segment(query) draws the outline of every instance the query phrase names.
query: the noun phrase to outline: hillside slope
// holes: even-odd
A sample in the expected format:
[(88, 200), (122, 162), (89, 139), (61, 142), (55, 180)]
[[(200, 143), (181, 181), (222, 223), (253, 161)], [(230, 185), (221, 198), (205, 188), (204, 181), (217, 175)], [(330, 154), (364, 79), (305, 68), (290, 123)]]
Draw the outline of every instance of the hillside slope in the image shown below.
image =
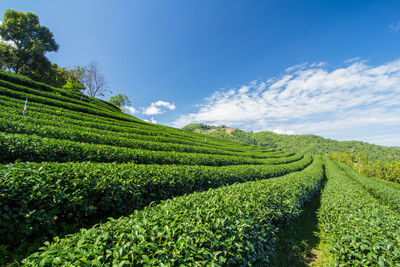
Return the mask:
[[(80, 227), (90, 227), (111, 217), (127, 216), (146, 207), (149, 212), (156, 216), (155, 204), (178, 196), (241, 183), (242, 190), (246, 190), (250, 193), (258, 188), (258, 182), (249, 190), (246, 182), (255, 181), (291, 174), (293, 179), (304, 169), (319, 173), (311, 182), (314, 186), (312, 191), (299, 190), (299, 198), (307, 198), (318, 187), (322, 169), (321, 162), (314, 163), (311, 156), (279, 151), (222, 139), (164, 126), (148, 123), (121, 112), (119, 108), (99, 99), (91, 98), (76, 92), (56, 88), (30, 80), (24, 76), (0, 72), (0, 218), (0, 264), (17, 261), (35, 251), (45, 241), (57, 236), (78, 232)], [(215, 252), (217, 248), (209, 247), (204, 257)], [(190, 202), (193, 197), (184, 197), (178, 201)], [(232, 254), (231, 259), (239, 259), (237, 254)], [(220, 189), (221, 198), (225, 199), (225, 194)], [(165, 216), (159, 216), (159, 221), (166, 220)], [(210, 219), (210, 225), (218, 223)], [(25, 100), (28, 107), (24, 113)], [(175, 231), (183, 231), (178, 227)], [(313, 168), (308, 168), (313, 163)], [(156, 252), (153, 257), (158, 257)]]
[(205, 134), (217, 137), (225, 138), (227, 140), (232, 140), (239, 141), (244, 143), (257, 145), (273, 149), (282, 149), (286, 151), (292, 151), (300, 153), (308, 153), (322, 155), (335, 152), (351, 154), (363, 154), (368, 156), (368, 158), (371, 162), (384, 161), (400, 161), (400, 148), (396, 147), (389, 147), (371, 144), (359, 141), (338, 141), (324, 138), (320, 136), (312, 135), (292, 135), (278, 134), (266, 131), (257, 133), (242, 131), (244, 130), (230, 128), (225, 126), (210, 126), (202, 124), (189, 124), (182, 129)]
[[(0, 265), (19, 266), (268, 266), (303, 266), (310, 262), (308, 257), (318, 244), (309, 240), (321, 240), (320, 260), (331, 259), (333, 265), (394, 265), (400, 263), (399, 242), (399, 186), (389, 182), (381, 183), (375, 179), (366, 179), (349, 169), (328, 159), (307, 154), (280, 151), (145, 122), (123, 113), (116, 107), (100, 100), (35, 82), (22, 76), (0, 72)], [(307, 219), (301, 223), (312, 231), (299, 231), (297, 220), (301, 217)], [(318, 210), (305, 208), (311, 202)], [(304, 239), (293, 238), (301, 232)], [(318, 226), (324, 227), (316, 237)], [(23, 112), (27, 97), (27, 109)]]

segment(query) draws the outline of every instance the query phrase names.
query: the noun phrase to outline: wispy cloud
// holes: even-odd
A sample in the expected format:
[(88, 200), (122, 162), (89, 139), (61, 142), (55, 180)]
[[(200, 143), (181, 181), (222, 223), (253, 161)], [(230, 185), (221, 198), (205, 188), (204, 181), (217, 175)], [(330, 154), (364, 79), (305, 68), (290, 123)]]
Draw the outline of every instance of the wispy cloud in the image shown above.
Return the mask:
[(393, 24), (389, 25), (389, 29), (394, 32), (396, 32), (396, 33), (400, 31), (400, 21), (398, 22), (396, 23), (398, 24)]
[(159, 100), (159, 101), (151, 103), (151, 105), (150, 106), (146, 108), (142, 108), (143, 110), (142, 114), (143, 113), (145, 115), (157, 115), (165, 112), (166, 111), (161, 109), (162, 107), (166, 108), (170, 110), (174, 110), (176, 107), (174, 104), (164, 101)]
[(152, 116), (150, 120), (144, 119), (143, 120), (147, 122), (151, 122), (152, 123), (157, 124), (157, 120), (155, 120)]
[(128, 113), (135, 114), (136, 110), (133, 106), (125, 106), (124, 108), (130, 112)]
[(225, 91), (217, 91), (200, 106), (197, 112), (180, 116), (172, 125), (181, 127), (190, 123), (199, 122), (216, 125), (223, 124), (254, 131), (268, 130), (280, 133), (311, 133), (345, 139), (349, 132), (356, 131), (366, 127), (389, 127), (400, 126), (400, 60), (393, 61), (379, 66), (371, 66), (357, 58), (353, 58), (345, 67), (329, 71), (325, 68), (323, 63), (301, 64), (287, 69), (281, 76), (264, 81), (254, 81), (238, 88)]
[(360, 61), (360, 58), (358, 57), (354, 57), (349, 59), (348, 59), (343, 62), (345, 63), (349, 63), (347, 64), (355, 62)]

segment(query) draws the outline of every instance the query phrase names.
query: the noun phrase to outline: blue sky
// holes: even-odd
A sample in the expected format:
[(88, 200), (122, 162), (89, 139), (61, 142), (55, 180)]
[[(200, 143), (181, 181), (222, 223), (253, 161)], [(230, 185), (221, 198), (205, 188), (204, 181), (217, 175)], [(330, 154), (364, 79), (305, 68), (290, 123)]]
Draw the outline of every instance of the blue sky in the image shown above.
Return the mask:
[(112, 92), (128, 95), (132, 102), (131, 110), (134, 116), (161, 124), (179, 127), (191, 122), (202, 122), (210, 124), (222, 124), (247, 130), (261, 131), (265, 130), (291, 134), (316, 134), (339, 140), (358, 140), (385, 145), (400, 145), (400, 2), (396, 1), (220, 1), (213, 0), (191, 1), (97, 1), (88, 0), (82, 1), (0, 0), (0, 14), (9, 8), (21, 11), (32, 11), (38, 15), (42, 24), (50, 28), (60, 46), (58, 53), (47, 54), (51, 60), (61, 66), (85, 65), (94, 60), (100, 63)]

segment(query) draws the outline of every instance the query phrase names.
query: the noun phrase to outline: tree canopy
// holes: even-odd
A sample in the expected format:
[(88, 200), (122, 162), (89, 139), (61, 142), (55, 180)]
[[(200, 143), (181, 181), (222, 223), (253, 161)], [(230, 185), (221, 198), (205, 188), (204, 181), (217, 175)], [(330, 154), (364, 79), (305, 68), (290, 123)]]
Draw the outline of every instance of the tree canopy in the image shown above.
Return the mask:
[(31, 12), (25, 13), (9, 9), (5, 12), (3, 21), (0, 27), (0, 36), (4, 41), (8, 42), (15, 55), (15, 63), (10, 65), (11, 69), (16, 73), (41, 75), (41, 72), (51, 69), (51, 64), (44, 54), (47, 52), (58, 51), (59, 46), (55, 40), (52, 32), (46, 26), (41, 26), (37, 15)]
[(109, 100), (109, 102), (121, 108), (121, 107), (131, 103), (131, 102), (128, 97), (128, 96), (120, 94), (116, 94), (118, 95), (111, 96)]
[(12, 70), (16, 60), (15, 50), (13, 47), (5, 43), (1, 42), (0, 45), (0, 69), (3, 70)]

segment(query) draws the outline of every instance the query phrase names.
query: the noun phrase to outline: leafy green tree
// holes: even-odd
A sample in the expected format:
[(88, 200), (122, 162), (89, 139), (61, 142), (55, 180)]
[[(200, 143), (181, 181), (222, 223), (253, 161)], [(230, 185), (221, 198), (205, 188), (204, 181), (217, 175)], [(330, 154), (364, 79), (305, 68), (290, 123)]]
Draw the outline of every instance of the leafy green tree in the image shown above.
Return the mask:
[(44, 54), (47, 52), (58, 51), (59, 46), (54, 39), (53, 34), (47, 27), (41, 26), (37, 15), (31, 12), (24, 13), (9, 9), (5, 12), (3, 21), (0, 27), (0, 35), (3, 40), (9, 42), (15, 50), (15, 63), (12, 67), (15, 73), (32, 74), (32, 72), (39, 75), (42, 70), (51, 68), (51, 64)]
[(78, 91), (80, 92), (86, 88), (78, 81), (71, 78), (68, 78), (66, 82), (62, 87), (64, 89), (72, 90), (74, 91)]
[(38, 69), (35, 71), (31, 70), (28, 76), (33, 79), (37, 81), (45, 83), (55, 87), (60, 88), (64, 86), (66, 84), (68, 76), (67, 75), (67, 70), (63, 68), (60, 68), (58, 65), (54, 64), (49, 64), (51, 65), (47, 68), (43, 69)]
[(73, 90), (82, 92), (82, 91), (86, 89), (83, 83), (84, 81), (84, 77), (86, 69), (87, 68), (78, 65), (69, 70), (66, 70), (67, 78), (66, 84), (62, 87), (65, 89)]
[(16, 62), (16, 60), (15, 49), (11, 46), (5, 43), (0, 42), (0, 69), (3, 70), (11, 70)]
[(128, 97), (128, 96), (120, 94), (118, 94), (114, 96), (111, 96), (108, 102), (109, 102), (121, 108), (123, 106), (130, 104), (131, 102)]
[(206, 131), (211, 129), (211, 126), (203, 124), (204, 123), (191, 123), (193, 124), (189, 124), (183, 127), (182, 129), (190, 131), (195, 131), (197, 129), (204, 130)]

